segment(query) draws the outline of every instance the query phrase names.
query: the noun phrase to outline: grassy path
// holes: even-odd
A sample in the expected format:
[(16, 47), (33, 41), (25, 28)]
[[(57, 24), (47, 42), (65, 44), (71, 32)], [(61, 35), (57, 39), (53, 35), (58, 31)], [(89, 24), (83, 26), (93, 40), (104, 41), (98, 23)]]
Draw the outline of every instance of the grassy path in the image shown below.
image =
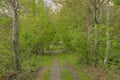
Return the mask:
[(46, 72), (47, 68), (45, 67), (43, 67), (38, 73), (38, 75), (36, 79), (34, 80), (43, 80), (45, 72)]
[(51, 68), (51, 73), (50, 80), (61, 80), (60, 70), (58, 62), (58, 58), (56, 56), (55, 61)]
[(66, 64), (68, 69), (72, 75), (73, 79), (76, 80), (81, 80), (79, 75), (78, 75), (76, 71), (73, 67), (68, 61)]
[[(9, 76), (9, 74), (3, 75), (2, 79), (0, 79), (1, 80), (120, 80), (120, 78), (118, 74), (112, 74), (111, 72), (111, 74), (99, 68), (96, 68), (92, 66), (82, 65), (77, 62), (81, 62), (79, 61), (78, 60), (78, 56), (73, 54), (54, 54), (56, 55), (47, 56), (49, 55), (41, 56), (33, 56), (28, 62), (27, 60), (23, 61), (22, 66), (24, 66), (21, 72), (11, 77), (7, 77)], [(12, 75), (14, 74), (13, 72)]]
[[(36, 80), (120, 80), (118, 76), (118, 78), (113, 77), (115, 78), (111, 78), (108, 74), (109, 73), (107, 73), (101, 69), (93, 67), (94, 66), (81, 65), (77, 62), (78, 60), (77, 61), (78, 56), (77, 55), (69, 54), (59, 54), (57, 55), (53, 55), (49, 57), (54, 57), (54, 60), (53, 58), (51, 65), (44, 70), (44, 67), (42, 71), (42, 68), (41, 71), (37, 74), (39, 75)], [(50, 61), (51, 63), (51, 60), (49, 60)]]

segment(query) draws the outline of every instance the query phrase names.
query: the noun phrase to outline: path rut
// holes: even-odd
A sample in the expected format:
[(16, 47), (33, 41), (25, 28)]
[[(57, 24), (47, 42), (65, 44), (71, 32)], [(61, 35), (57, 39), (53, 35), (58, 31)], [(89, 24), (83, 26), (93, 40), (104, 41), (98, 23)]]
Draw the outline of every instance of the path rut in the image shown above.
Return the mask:
[(50, 80), (63, 80), (61, 78), (59, 65), (58, 62), (58, 58), (56, 56), (55, 61), (52, 67), (51, 68), (51, 73)]
[(46, 67), (43, 67), (38, 73), (38, 75), (36, 79), (34, 80), (43, 80), (45, 71), (47, 70)]
[(72, 75), (74, 80), (81, 80), (79, 76), (76, 71), (68, 61), (67, 63), (67, 67), (70, 71)]

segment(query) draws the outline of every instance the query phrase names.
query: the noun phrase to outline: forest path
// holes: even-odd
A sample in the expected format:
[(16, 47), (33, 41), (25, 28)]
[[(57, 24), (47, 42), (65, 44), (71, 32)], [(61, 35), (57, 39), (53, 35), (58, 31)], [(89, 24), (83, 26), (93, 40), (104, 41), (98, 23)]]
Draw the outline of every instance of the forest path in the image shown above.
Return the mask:
[(67, 67), (72, 75), (73, 79), (76, 80), (81, 80), (79, 75), (78, 75), (76, 71), (73, 67), (68, 61), (67, 64), (66, 62)]
[(60, 70), (58, 62), (58, 58), (56, 56), (54, 63), (51, 68), (51, 73), (50, 80), (61, 80)]
[[(58, 55), (59, 54), (53, 56), (55, 56), (54, 62), (51, 67), (43, 67), (38, 73), (38, 75), (36, 79), (34, 80), (44, 80), (45, 78), (45, 72), (48, 70), (50, 70), (49, 80), (62, 80), (61, 74), (62, 76), (61, 71), (63, 69), (59, 68), (62, 66), (59, 65), (58, 59), (59, 61)], [(66, 64), (63, 64), (65, 65), (61, 67), (65, 68), (68, 69), (70, 72), (71, 76), (73, 79), (74, 80), (81, 80), (79, 74), (78, 76), (77, 72), (71, 63), (67, 60), (65, 60)], [(66, 76), (66, 75), (65, 74), (65, 76)]]
[(38, 75), (36, 79), (34, 80), (43, 80), (44, 76), (44, 72), (45, 73), (47, 69), (48, 68), (44, 67), (38, 72)]

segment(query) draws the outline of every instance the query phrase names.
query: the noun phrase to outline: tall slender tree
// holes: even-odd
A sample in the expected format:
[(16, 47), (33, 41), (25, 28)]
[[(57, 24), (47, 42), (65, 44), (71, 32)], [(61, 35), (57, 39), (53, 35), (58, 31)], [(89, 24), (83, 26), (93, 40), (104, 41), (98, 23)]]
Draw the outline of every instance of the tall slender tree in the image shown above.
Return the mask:
[(13, 16), (13, 31), (12, 35), (13, 39), (12, 37), (13, 43), (13, 51), (15, 64), (15, 68), (17, 71), (20, 70), (20, 66), (19, 53), (20, 55), (19, 48), (19, 30), (18, 17), (18, 10), (19, 4), (19, 0), (10, 0), (11, 6), (12, 4)]
[(106, 44), (105, 56), (104, 61), (104, 65), (106, 65), (108, 61), (109, 52), (110, 48), (110, 39), (109, 26), (109, 16), (110, 10), (109, 12), (110, 8), (109, 10), (110, 6), (109, 4), (110, 0), (107, 0), (107, 13), (106, 11), (107, 15), (107, 22), (106, 27), (107, 25), (106, 35), (107, 39)]

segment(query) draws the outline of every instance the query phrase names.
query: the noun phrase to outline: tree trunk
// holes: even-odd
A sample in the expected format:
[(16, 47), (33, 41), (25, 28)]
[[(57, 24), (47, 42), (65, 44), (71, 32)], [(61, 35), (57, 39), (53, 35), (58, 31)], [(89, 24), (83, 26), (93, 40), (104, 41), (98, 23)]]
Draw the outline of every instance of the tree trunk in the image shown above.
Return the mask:
[(37, 7), (38, 1), (39, 0), (35, 0), (35, 3)]
[(87, 35), (88, 42), (87, 47), (88, 45), (88, 49), (87, 52), (88, 50), (87, 59), (88, 59), (87, 64), (90, 64), (91, 62), (91, 39), (90, 35), (91, 37), (92, 26), (93, 20), (90, 20), (93, 18), (93, 14), (90, 8), (89, 9), (89, 14), (88, 18), (89, 22), (88, 22)]
[(13, 51), (15, 64), (15, 68), (17, 71), (20, 70), (20, 66), (19, 53), (19, 31), (18, 18), (17, 12), (18, 6), (19, 1), (17, 0), (13, 1), (12, 0), (13, 12), (13, 35), (12, 33), (13, 39), (12, 37), (13, 41)]
[(94, 51), (95, 59), (94, 66), (97, 66), (99, 62), (98, 59), (99, 53), (98, 48), (99, 50), (98, 40), (99, 42), (99, 36), (98, 38), (99, 33), (98, 24), (99, 26), (98, 19), (97, 14), (98, 16), (97, 12), (98, 14), (98, 9), (99, 9), (97, 5), (98, 5), (97, 0), (94, 0), (94, 6), (93, 4), (94, 8), (94, 24), (95, 32), (94, 30), (95, 34), (95, 40), (94, 44), (95, 50)]
[(109, 6), (110, 8), (109, 4), (109, 0), (107, 0), (107, 28), (106, 35), (107, 39), (106, 44), (105, 56), (104, 61), (104, 65), (106, 65), (108, 61), (109, 52), (110, 48), (110, 40), (109, 27)]
[(43, 55), (44, 55), (44, 44), (42, 43), (40, 43), (40, 54)]

